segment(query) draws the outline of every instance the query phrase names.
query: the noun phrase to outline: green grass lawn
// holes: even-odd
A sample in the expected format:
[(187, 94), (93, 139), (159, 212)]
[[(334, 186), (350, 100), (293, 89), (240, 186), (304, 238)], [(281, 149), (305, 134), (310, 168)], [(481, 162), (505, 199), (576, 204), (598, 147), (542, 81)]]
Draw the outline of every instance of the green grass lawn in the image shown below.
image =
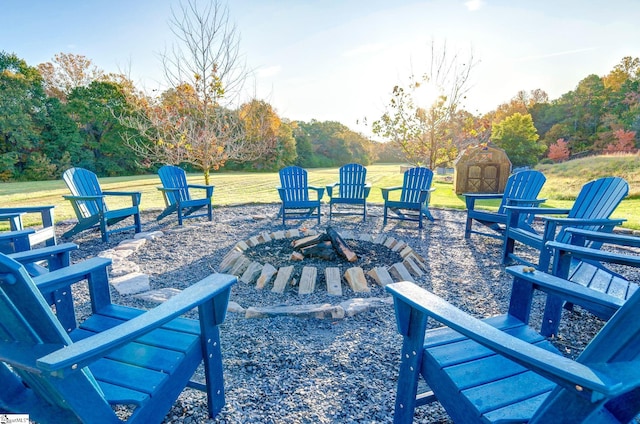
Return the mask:
[[(280, 201), (275, 189), (279, 184), (278, 173), (219, 172), (212, 174), (211, 180), (215, 187), (213, 199), (214, 206), (259, 203), (276, 203)], [(0, 207), (40, 205), (56, 205), (55, 214), (56, 221), (75, 217), (69, 202), (62, 198), (69, 193), (62, 180), (52, 181), (8, 183), (0, 183)], [(559, 172), (556, 165), (542, 170), (548, 178), (540, 196), (547, 199), (546, 205), (552, 207), (570, 207), (581, 186), (591, 179), (606, 175), (612, 175), (607, 167), (599, 174), (593, 164), (581, 164), (590, 172), (580, 172), (580, 165), (572, 170)], [(156, 174), (143, 176), (106, 178), (100, 179), (102, 189), (106, 191), (142, 191), (141, 210), (158, 209), (165, 207), (162, 196), (156, 187), (161, 184)], [(403, 175), (398, 164), (377, 164), (367, 166), (368, 180), (373, 187), (368, 202), (382, 205), (381, 187), (401, 186)], [(632, 196), (621, 203), (613, 217), (628, 219), (624, 227), (640, 229), (640, 165), (638, 172), (630, 171), (627, 166), (623, 175), (630, 183)], [(453, 184), (442, 176), (436, 176), (434, 185), (436, 189), (432, 196), (431, 203), (432, 208), (446, 208), (465, 209), (464, 198), (455, 194), (453, 190)], [(323, 186), (335, 182), (338, 177), (338, 168), (309, 169), (309, 181), (310, 185)], [(199, 174), (190, 174), (188, 178), (190, 183), (203, 184), (205, 179)], [(108, 206), (114, 208), (126, 205), (127, 198), (118, 198)], [(489, 201), (482, 205), (489, 209), (497, 209), (498, 201)], [(31, 219), (27, 218), (26, 225), (32, 224)], [(635, 155), (629, 160), (637, 161)]]

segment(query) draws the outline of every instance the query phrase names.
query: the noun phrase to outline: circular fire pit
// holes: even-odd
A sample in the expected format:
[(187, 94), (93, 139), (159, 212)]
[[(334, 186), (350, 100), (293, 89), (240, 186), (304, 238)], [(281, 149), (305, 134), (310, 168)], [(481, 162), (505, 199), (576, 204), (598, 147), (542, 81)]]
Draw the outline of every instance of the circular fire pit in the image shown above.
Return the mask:
[[(356, 235), (345, 231), (339, 232), (337, 236), (344, 244), (344, 249), (337, 248), (333, 239), (314, 230), (292, 229), (259, 234), (243, 241), (239, 241), (223, 259), (219, 267), (220, 272), (236, 275), (242, 283), (255, 284), (256, 290), (269, 289), (273, 292), (283, 293), (309, 294), (317, 290), (325, 290), (331, 295), (341, 296), (343, 293), (342, 278), (353, 292), (370, 292), (369, 282), (383, 286), (392, 282), (406, 280), (413, 281), (414, 277), (421, 277), (426, 270), (425, 261), (404, 241), (382, 235), (360, 234)], [(339, 251), (346, 250), (355, 254), (355, 258), (350, 254)], [(334, 243), (333, 255), (329, 246)], [(333, 231), (328, 228), (326, 233)]]

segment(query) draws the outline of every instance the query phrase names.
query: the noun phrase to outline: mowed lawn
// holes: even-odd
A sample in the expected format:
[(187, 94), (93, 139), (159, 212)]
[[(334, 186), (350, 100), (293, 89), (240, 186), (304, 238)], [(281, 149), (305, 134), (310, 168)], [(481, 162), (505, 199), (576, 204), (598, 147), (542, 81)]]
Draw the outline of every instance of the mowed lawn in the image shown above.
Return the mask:
[[(211, 182), (215, 187), (213, 200), (214, 206), (266, 203), (279, 203), (276, 188), (279, 184), (278, 173), (227, 172), (223, 171), (211, 174)], [(69, 202), (62, 197), (70, 193), (62, 180), (51, 181), (8, 183), (0, 183), (0, 207), (40, 205), (56, 205), (55, 216), (56, 221), (75, 217)], [(104, 178), (100, 179), (102, 189), (106, 191), (142, 191), (142, 210), (161, 210), (165, 205), (161, 194), (156, 188), (161, 184), (156, 174), (143, 176)], [(377, 164), (367, 166), (367, 178), (372, 186), (371, 194), (368, 201), (374, 204), (382, 204), (381, 187), (402, 186), (402, 177), (401, 166), (397, 164)], [(554, 182), (554, 176), (550, 175), (540, 197), (548, 198), (546, 205), (552, 207), (570, 207), (582, 184), (587, 183), (578, 176), (572, 177), (572, 183), (568, 185), (565, 179)], [(437, 174), (434, 185), (436, 189), (430, 203), (433, 208), (446, 208), (465, 209), (464, 198), (455, 194), (453, 190), (453, 175), (443, 176)], [(626, 227), (640, 230), (640, 199), (634, 197), (623, 201), (614, 214), (614, 218), (627, 218)], [(338, 168), (324, 168), (322, 169), (309, 169), (309, 184), (321, 187), (336, 182), (338, 177)], [(109, 208), (117, 208), (125, 205), (128, 198), (117, 198), (107, 200)], [(189, 174), (188, 181), (194, 184), (204, 184), (204, 177), (199, 174)], [(486, 202), (487, 209), (497, 209), (498, 201)], [(640, 193), (640, 187), (633, 187), (632, 181), (631, 193)], [(562, 200), (555, 198), (560, 191)], [(33, 224), (28, 218), (26, 225)], [(326, 194), (323, 200), (328, 201)]]

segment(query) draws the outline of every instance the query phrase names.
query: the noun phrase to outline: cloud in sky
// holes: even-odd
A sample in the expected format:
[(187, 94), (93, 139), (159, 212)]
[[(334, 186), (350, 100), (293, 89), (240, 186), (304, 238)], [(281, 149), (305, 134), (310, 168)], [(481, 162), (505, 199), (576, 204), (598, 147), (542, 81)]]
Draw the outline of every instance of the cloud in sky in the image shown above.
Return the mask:
[(468, 10), (471, 11), (475, 11), (480, 9), (486, 3), (482, 0), (469, 0), (464, 3)]

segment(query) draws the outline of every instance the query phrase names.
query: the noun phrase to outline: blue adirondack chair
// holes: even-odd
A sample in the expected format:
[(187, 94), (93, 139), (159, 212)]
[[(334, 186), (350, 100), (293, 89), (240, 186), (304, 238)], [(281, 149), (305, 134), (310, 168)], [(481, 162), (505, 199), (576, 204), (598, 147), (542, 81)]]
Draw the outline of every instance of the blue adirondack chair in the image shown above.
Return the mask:
[[(329, 205), (330, 219), (332, 219), (333, 214), (340, 215), (361, 215), (366, 222), (367, 211), (366, 200), (370, 193), (371, 187), (366, 181), (366, 168), (359, 164), (353, 163), (342, 166), (339, 171), (339, 182), (326, 186), (327, 193), (330, 199)], [(333, 212), (333, 205), (355, 205), (358, 211), (347, 211)], [(362, 206), (362, 212), (359, 211)]]
[[(133, 229), (138, 234), (141, 230), (141, 224), (139, 207), (141, 196), (140, 192), (103, 191), (100, 186), (97, 177), (93, 172), (80, 168), (70, 168), (63, 173), (63, 178), (72, 195), (63, 197), (70, 201), (79, 222), (73, 228), (63, 234), (64, 237), (69, 237), (90, 228), (99, 227), (101, 232), (103, 241), (108, 243), (110, 234)], [(131, 197), (132, 206), (123, 208), (111, 210), (107, 207), (105, 198), (109, 196)], [(133, 218), (133, 224), (109, 229), (109, 227), (129, 217)]]
[[(47, 246), (52, 246), (56, 244), (56, 239), (53, 210), (55, 206), (33, 206), (31, 207), (6, 207), (0, 208), (0, 222), (5, 221), (9, 223), (9, 229), (12, 231), (19, 231), (24, 230), (23, 217), (28, 214), (32, 214), (39, 215), (40, 225), (36, 227), (31, 227), (34, 231), (28, 234), (28, 245), (21, 245), (17, 247), (22, 250), (27, 250), (43, 243)], [(1, 253), (10, 253), (17, 250), (12, 250), (0, 249)]]
[[(291, 166), (281, 169), (279, 172), (281, 186), (277, 188), (282, 203), (280, 213), (282, 217), (283, 225), (286, 225), (286, 220), (295, 219), (307, 219), (316, 218), (319, 225), (320, 224), (321, 210), (321, 200), (324, 194), (324, 188), (317, 187), (308, 185), (307, 171), (302, 168), (295, 166)], [(316, 193), (315, 198), (309, 197), (310, 190)]]
[[(178, 225), (182, 225), (184, 219), (206, 216), (212, 222), (212, 204), (211, 204), (214, 188), (212, 185), (204, 185), (188, 184), (185, 171), (177, 166), (165, 165), (158, 170), (158, 174), (163, 186), (158, 188), (163, 194), (166, 208), (157, 218), (158, 221), (171, 214), (177, 211), (178, 221)], [(191, 193), (191, 189), (196, 190), (200, 190), (204, 197), (192, 198)], [(196, 214), (196, 212), (203, 208), (207, 208), (205, 212)]]
[[(400, 187), (381, 188), (384, 201), (384, 212), (383, 225), (386, 225), (388, 219), (397, 219), (411, 221), (418, 221), (420, 230), (423, 226), (422, 221), (424, 216), (431, 221), (435, 221), (428, 208), (431, 192), (436, 189), (431, 186), (433, 177), (433, 173), (430, 169), (421, 167), (414, 167), (404, 172), (403, 185)], [(394, 200), (390, 198), (390, 193), (400, 191), (399, 200)], [(395, 216), (388, 216), (388, 210), (391, 210)]]
[[(507, 219), (506, 206), (510, 205), (519, 206), (538, 206), (546, 200), (537, 198), (547, 178), (541, 172), (533, 170), (525, 170), (510, 175), (507, 181), (504, 192), (496, 194), (488, 193), (464, 193), (467, 211), (465, 238), (470, 238), (471, 233), (498, 238), (503, 238)], [(493, 199), (502, 199), (496, 212), (476, 209), (476, 202)], [(499, 234), (483, 232), (472, 229), (474, 220)], [(525, 227), (530, 224), (533, 217), (522, 214), (519, 226)]]
[[(507, 224), (503, 247), (502, 263), (506, 264), (513, 260), (533, 266), (537, 266), (540, 270), (548, 271), (551, 259), (551, 251), (545, 247), (546, 243), (554, 240), (564, 243), (568, 243), (570, 235), (566, 233), (566, 228), (573, 227), (606, 232), (611, 232), (614, 227), (623, 223), (625, 219), (608, 219), (618, 205), (628, 194), (628, 184), (624, 179), (617, 177), (607, 177), (589, 182), (582, 187), (571, 209), (507, 206)], [(530, 226), (521, 226), (521, 214), (532, 215), (543, 215), (544, 230), (541, 235), (532, 230)], [(540, 251), (537, 264), (515, 253), (515, 245), (516, 241)], [(548, 215), (566, 215), (566, 217), (557, 217)], [(593, 243), (593, 247), (597, 247), (597, 243)]]
[[(618, 307), (593, 308), (587, 310), (602, 319), (608, 320), (624, 302), (628, 300), (638, 289), (638, 283), (630, 280), (620, 273), (613, 270), (608, 264), (617, 264), (618, 271), (623, 271), (625, 267), (640, 268), (640, 256), (629, 253), (628, 247), (640, 248), (640, 238), (621, 234), (613, 234), (574, 228), (567, 228), (567, 232), (570, 236), (570, 243), (549, 242), (548, 246), (553, 252), (553, 274), (560, 277), (581, 285), (592, 290), (594, 296), (607, 298), (609, 302)], [(571, 310), (573, 306), (570, 302), (566, 303), (556, 296), (548, 296), (545, 307), (545, 312), (541, 332), (544, 336), (551, 336), (557, 334), (562, 312), (563, 302), (566, 309)], [(618, 251), (597, 249), (586, 247), (593, 242), (600, 243), (602, 247), (621, 247), (626, 250)]]
[[(409, 282), (389, 284), (386, 288), (394, 297), (397, 325), (403, 340), (396, 398), (394, 423), (411, 423), (416, 406), (439, 401), (455, 423), (629, 423), (640, 411), (640, 379), (637, 372), (640, 367), (640, 291), (631, 297), (588, 345), (575, 361), (562, 356), (553, 344), (528, 325), (534, 291), (556, 294), (577, 304), (596, 304), (604, 301), (593, 297), (590, 289), (542, 272), (524, 272), (523, 265), (506, 269), (514, 278), (512, 296), (507, 314), (479, 320), (458, 309), (437, 296)], [(426, 330), (429, 317), (447, 326)], [(417, 394), (420, 375), (431, 390)]]
[[(111, 405), (126, 405), (132, 408), (128, 423), (160, 423), (186, 385), (207, 391), (209, 412), (213, 418), (225, 405), (219, 327), (224, 319), (230, 291), (236, 277), (219, 274), (214, 274), (191, 286), (161, 305), (149, 311), (111, 304), (106, 268), (110, 259), (94, 258), (32, 279), (21, 265), (4, 255), (0, 255), (0, 314), (2, 321), (0, 328), (0, 411), (15, 413), (29, 413), (30, 419), (44, 423), (107, 423), (120, 422)], [(59, 318), (72, 305), (64, 303), (53, 312), (46, 297), (52, 292), (88, 278), (93, 315), (78, 325), (67, 317)], [(207, 385), (189, 380), (202, 361)], [(199, 321), (179, 316), (198, 307)]]

